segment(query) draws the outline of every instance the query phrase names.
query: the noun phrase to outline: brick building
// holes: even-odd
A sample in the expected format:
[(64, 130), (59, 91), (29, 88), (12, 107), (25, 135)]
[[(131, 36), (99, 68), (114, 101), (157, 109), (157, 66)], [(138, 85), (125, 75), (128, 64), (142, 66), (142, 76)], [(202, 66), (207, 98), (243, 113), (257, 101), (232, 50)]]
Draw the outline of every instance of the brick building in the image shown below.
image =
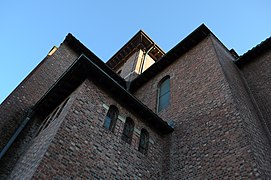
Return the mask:
[(86, 178), (93, 179), (218, 179), (227, 178), (264, 179), (271, 178), (271, 146), (270, 142), (271, 114), (271, 70), (271, 38), (267, 39), (240, 57), (232, 50), (228, 50), (205, 25), (201, 25), (167, 53), (151, 40), (144, 32), (140, 31), (130, 40), (110, 59), (105, 63), (96, 56), (74, 37), (70, 33), (58, 48), (54, 47), (35, 69), (28, 75), (0, 106), (0, 150), (0, 177), (10, 179)]

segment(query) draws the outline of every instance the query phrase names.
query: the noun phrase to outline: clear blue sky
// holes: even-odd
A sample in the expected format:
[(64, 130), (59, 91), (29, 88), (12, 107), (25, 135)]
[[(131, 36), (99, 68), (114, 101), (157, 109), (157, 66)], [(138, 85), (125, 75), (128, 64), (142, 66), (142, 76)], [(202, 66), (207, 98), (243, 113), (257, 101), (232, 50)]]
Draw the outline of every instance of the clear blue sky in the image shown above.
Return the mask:
[(12, 1), (0, 1), (0, 104), (8, 95), (47, 54), (54, 45), (59, 46), (69, 31), (99, 57), (105, 62), (141, 28), (166, 52), (174, 46), (201, 24), (205, 23), (211, 30), (229, 49), (233, 48), (241, 55), (271, 35), (271, 0), (230, 0), (226, 1), (210, 0), (191, 0), (187, 1), (175, 0), (160, 1), (158, 0), (144, 0), (131, 1), (123, 0), (107, 1), (101, 0), (97, 1), (83, 0), (67, 1), (69, 0), (49, 0), (43, 1), (30, 0)]

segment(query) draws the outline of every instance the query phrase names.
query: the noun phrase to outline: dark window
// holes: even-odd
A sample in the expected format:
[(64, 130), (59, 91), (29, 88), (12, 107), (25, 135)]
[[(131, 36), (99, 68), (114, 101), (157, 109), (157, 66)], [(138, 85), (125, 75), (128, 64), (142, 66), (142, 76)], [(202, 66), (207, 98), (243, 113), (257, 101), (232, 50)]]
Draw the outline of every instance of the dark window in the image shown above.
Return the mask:
[(55, 117), (56, 118), (58, 118), (62, 111), (65, 106), (69, 100), (71, 98), (67, 98), (69, 99), (66, 99), (64, 103), (62, 104)]
[(104, 127), (109, 130), (113, 132), (115, 127), (119, 112), (116, 106), (110, 105), (112, 106), (110, 106), (105, 119), (104, 123)]
[(131, 118), (127, 117), (125, 122), (122, 136), (122, 139), (126, 142), (130, 144), (131, 144), (133, 134), (134, 128), (134, 122)]
[(139, 145), (139, 149), (138, 149), (141, 153), (146, 154), (147, 154), (149, 141), (149, 134), (147, 130), (146, 129), (142, 129), (141, 131)]
[(169, 76), (166, 76), (166, 77), (162, 79), (163, 80), (159, 83), (158, 90), (158, 105), (157, 110), (158, 112), (165, 108), (169, 105), (170, 97), (170, 80)]
[(51, 122), (52, 122), (56, 119), (58, 118), (62, 111), (65, 106), (70, 98), (67, 98), (63, 104), (55, 109), (53, 113), (52, 113), (48, 116), (47, 117), (42, 123), (37, 132), (36, 136), (43, 130), (47, 128)]
[(121, 74), (122, 70), (120, 70), (116, 73), (119, 75)]

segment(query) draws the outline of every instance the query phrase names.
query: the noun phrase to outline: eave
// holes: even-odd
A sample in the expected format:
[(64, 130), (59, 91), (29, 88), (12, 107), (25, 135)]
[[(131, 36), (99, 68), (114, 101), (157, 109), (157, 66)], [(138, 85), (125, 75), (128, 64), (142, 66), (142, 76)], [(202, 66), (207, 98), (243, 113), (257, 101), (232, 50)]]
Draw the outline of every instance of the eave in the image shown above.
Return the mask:
[(153, 41), (151, 39), (148, 35), (141, 30), (133, 36), (122, 48), (109, 59), (106, 63), (110, 68), (114, 69), (116, 68), (126, 60), (136, 51), (140, 49), (144, 51), (146, 51), (152, 48), (150, 52), (148, 53), (154, 61), (156, 61), (162, 57), (165, 54), (163, 50)]
[(89, 58), (96, 64), (104, 70), (106, 74), (107, 74), (118, 83), (125, 88), (126, 88), (126, 82), (123, 78), (118, 75), (110, 68), (98, 57), (86, 47), (70, 33), (69, 33), (65, 39), (63, 43), (64, 44), (68, 45), (70, 48), (80, 56), (82, 54), (83, 54)]
[(209, 35), (212, 32), (203, 24), (200, 26), (190, 34), (173, 48), (160, 59), (145, 71), (142, 74), (132, 81), (130, 88), (130, 92), (134, 92), (144, 84), (147, 82), (167, 67), (174, 62), (181, 56), (187, 52), (194, 47)]
[(254, 59), (262, 55), (266, 52), (271, 50), (271, 37), (268, 38), (250, 50), (238, 58), (235, 62), (235, 63), (238, 67), (242, 67), (244, 65), (248, 63), (253, 62)]
[(114, 99), (129, 110), (138, 116), (143, 122), (156, 131), (161, 134), (167, 134), (173, 131), (173, 130), (169, 125), (153, 112), (149, 108), (143, 104), (131, 94), (121, 85), (113, 78), (108, 74), (104, 68), (109, 68), (106, 66), (100, 66), (96, 63), (97, 59), (96, 60), (90, 59), (85, 55), (82, 54), (73, 64), (62, 76), (43, 97), (35, 106), (33, 109), (35, 113), (41, 115), (45, 116), (51, 112), (65, 99), (83, 82), (87, 79), (89, 79), (100, 88), (110, 95)]

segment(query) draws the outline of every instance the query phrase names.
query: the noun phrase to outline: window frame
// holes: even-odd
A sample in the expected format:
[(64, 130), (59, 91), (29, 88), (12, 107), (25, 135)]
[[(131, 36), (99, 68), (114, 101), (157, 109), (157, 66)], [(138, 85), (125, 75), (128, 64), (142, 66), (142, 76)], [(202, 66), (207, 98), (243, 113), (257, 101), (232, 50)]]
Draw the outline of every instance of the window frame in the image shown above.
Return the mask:
[(131, 144), (134, 130), (135, 124), (133, 120), (129, 117), (127, 117), (125, 122), (122, 134), (122, 140), (123, 140), (129, 144)]
[(70, 97), (69, 97), (63, 102), (65, 103), (62, 103), (51, 113), (45, 118), (38, 129), (36, 135), (34, 136), (38, 136), (40, 133), (42, 131), (48, 127), (50, 123), (54, 121), (59, 117), (67, 103), (70, 99)]
[[(164, 77), (163, 77), (158, 84), (157, 89), (157, 106), (156, 108), (157, 112), (161, 112), (163, 109), (167, 108), (170, 104), (170, 95), (171, 97), (170, 88), (170, 76), (168, 75)], [(164, 84), (167, 83), (168, 80), (168, 89), (165, 93), (161, 95), (160, 92), (161, 94), (161, 89)], [(161, 97), (165, 97), (168, 96), (166, 104), (161, 107)]]
[[(114, 131), (116, 124), (118, 118), (119, 112), (118, 108), (114, 105), (110, 105), (110, 106), (105, 117), (103, 125), (105, 128), (106, 129), (112, 132), (114, 132)], [(108, 125), (107, 126), (108, 121), (110, 121), (109, 123), (109, 127), (107, 127)]]
[[(144, 128), (141, 129), (141, 130), (139, 142), (138, 151), (142, 153), (143, 154), (147, 155), (149, 146), (149, 132)], [(143, 144), (142, 142), (143, 140)]]

